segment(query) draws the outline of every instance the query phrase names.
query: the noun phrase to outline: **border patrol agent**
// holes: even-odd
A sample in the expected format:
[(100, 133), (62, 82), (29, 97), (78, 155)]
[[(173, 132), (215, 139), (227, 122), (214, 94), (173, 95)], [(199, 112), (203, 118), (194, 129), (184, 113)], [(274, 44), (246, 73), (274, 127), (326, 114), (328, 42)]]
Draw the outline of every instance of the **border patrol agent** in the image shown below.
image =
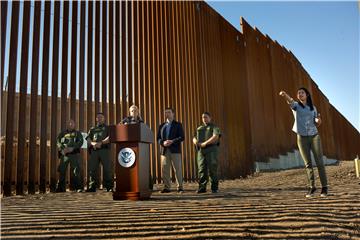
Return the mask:
[(83, 137), (80, 131), (75, 130), (75, 124), (74, 120), (70, 119), (67, 124), (67, 129), (63, 131), (58, 135), (57, 140), (58, 154), (60, 159), (60, 163), (58, 168), (59, 174), (59, 179), (57, 185), (56, 192), (66, 192), (66, 185), (65, 180), (67, 167), (70, 162), (71, 173), (72, 171), (74, 175), (73, 187), (77, 192), (81, 192), (83, 189), (82, 182), (80, 176), (80, 168), (79, 164), (80, 158), (80, 149), (83, 144)]
[(204, 112), (202, 115), (203, 124), (197, 128), (196, 132), (194, 136), (193, 141), (197, 151), (197, 159), (199, 179), (199, 187), (197, 193), (206, 193), (206, 186), (208, 182), (209, 174), (210, 176), (212, 193), (217, 193), (218, 189), (218, 178), (217, 174), (218, 164), (219, 142), (221, 135), (220, 129), (216, 125), (212, 123), (211, 114), (208, 112)]
[(88, 144), (88, 149), (90, 154), (90, 158), (88, 162), (89, 187), (87, 192), (96, 192), (97, 175), (97, 171), (99, 167), (99, 163), (101, 162), (103, 166), (103, 185), (108, 192), (112, 192), (114, 184), (113, 181), (113, 163), (110, 157), (109, 131), (108, 127), (105, 123), (105, 117), (103, 113), (98, 113), (96, 117), (96, 125), (89, 130), (87, 138)]

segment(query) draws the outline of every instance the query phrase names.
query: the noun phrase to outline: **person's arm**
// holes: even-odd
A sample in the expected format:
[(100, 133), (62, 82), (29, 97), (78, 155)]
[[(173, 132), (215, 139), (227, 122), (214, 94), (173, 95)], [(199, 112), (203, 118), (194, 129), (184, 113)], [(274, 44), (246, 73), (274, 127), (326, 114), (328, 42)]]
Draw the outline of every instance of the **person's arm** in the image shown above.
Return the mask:
[(279, 95), (283, 97), (294, 111), (296, 111), (298, 103), (297, 101), (296, 101), (291, 97), (284, 91), (280, 91)]
[(183, 128), (181, 123), (179, 123), (177, 127), (177, 137), (171, 140), (171, 142), (170, 140), (171, 144), (176, 143), (180, 143), (180, 142), (184, 141), (184, 133)]
[(206, 147), (208, 145), (216, 144), (218, 142), (221, 135), (220, 129), (218, 127), (214, 127), (213, 130), (213, 136), (211, 137), (200, 145), (202, 148)]
[(63, 138), (63, 133), (61, 132), (57, 137), (57, 146), (59, 150), (59, 152), (63, 153), (64, 148), (65, 150), (65, 145), (62, 143), (61, 142), (62, 136)]
[(76, 136), (76, 140), (77, 140), (74, 145), (73, 148), (74, 149), (80, 149), (83, 144), (83, 139), (82, 135), (80, 131), (77, 131)]
[(197, 136), (197, 132), (195, 132), (193, 136), (193, 140), (192, 138), (193, 143), (195, 146), (195, 150), (198, 151), (199, 151), (200, 147), (199, 140), (198, 142)]
[(193, 137), (193, 144), (197, 146), (198, 145), (198, 141), (196, 137)]
[(100, 141), (96, 143), (96, 147), (99, 148), (101, 148), (103, 144), (104, 145), (108, 144), (110, 143), (109, 134), (109, 130), (108, 126), (105, 126), (106, 132), (107, 137)]
[(161, 133), (163, 125), (160, 125), (158, 130), (157, 137), (157, 141), (162, 147), (164, 142), (161, 137)]
[(321, 116), (320, 118), (320, 113), (318, 113), (316, 108), (314, 105), (314, 109), (315, 115), (314, 120), (317, 127), (319, 127), (321, 125), (322, 121)]
[(92, 129), (90, 129), (86, 138), (88, 144), (88, 148), (92, 148), (96, 149), (95, 143), (92, 142), (93, 136), (93, 134)]
[(216, 143), (219, 139), (219, 135), (214, 134), (213, 136), (206, 141), (202, 143), (201, 142), (201, 147), (203, 148), (207, 146), (207, 145), (211, 145)]
[(106, 138), (101, 141), (101, 144), (106, 144), (110, 143), (109, 136), (106, 137)]
[(290, 97), (286, 92), (282, 90), (283, 91), (280, 91), (279, 95), (283, 97), (287, 102), (288, 103), (290, 104), (294, 101), (293, 98)]

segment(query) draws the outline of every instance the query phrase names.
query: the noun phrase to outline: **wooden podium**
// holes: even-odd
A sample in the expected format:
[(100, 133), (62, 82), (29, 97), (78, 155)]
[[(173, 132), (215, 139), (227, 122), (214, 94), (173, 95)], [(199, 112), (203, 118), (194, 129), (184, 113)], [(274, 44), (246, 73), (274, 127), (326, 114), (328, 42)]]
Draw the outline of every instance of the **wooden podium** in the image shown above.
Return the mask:
[(149, 199), (152, 191), (149, 189), (150, 173), (150, 155), (149, 146), (154, 140), (154, 135), (148, 126), (142, 123), (137, 123), (139, 124), (113, 125), (109, 126), (109, 137), (111, 143), (116, 143), (116, 161), (115, 165), (116, 181), (116, 186), (113, 195), (113, 200), (142, 200)]

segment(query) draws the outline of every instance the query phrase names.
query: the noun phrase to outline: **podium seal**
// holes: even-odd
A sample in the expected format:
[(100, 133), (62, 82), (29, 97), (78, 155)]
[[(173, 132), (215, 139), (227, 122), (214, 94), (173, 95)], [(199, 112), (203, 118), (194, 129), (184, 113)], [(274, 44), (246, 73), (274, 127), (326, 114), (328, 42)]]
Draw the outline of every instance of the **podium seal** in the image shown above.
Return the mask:
[(125, 148), (121, 149), (118, 155), (118, 161), (121, 166), (127, 168), (132, 167), (135, 162), (136, 157), (135, 156), (135, 152), (130, 148)]

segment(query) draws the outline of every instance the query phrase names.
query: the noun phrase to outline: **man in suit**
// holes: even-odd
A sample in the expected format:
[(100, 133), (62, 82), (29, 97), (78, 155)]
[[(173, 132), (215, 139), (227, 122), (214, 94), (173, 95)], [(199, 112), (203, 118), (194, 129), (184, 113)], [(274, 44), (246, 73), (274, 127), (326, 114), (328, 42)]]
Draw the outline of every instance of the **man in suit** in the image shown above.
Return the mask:
[(182, 171), (181, 148), (181, 143), (184, 139), (184, 132), (181, 123), (174, 120), (174, 110), (171, 108), (166, 108), (164, 112), (166, 121), (159, 126), (157, 136), (157, 140), (160, 145), (161, 161), (162, 176), (164, 187), (161, 193), (169, 193), (171, 186), (170, 173), (171, 169), (171, 165), (173, 166), (177, 183), (177, 191), (182, 194), (183, 190), (183, 180)]

